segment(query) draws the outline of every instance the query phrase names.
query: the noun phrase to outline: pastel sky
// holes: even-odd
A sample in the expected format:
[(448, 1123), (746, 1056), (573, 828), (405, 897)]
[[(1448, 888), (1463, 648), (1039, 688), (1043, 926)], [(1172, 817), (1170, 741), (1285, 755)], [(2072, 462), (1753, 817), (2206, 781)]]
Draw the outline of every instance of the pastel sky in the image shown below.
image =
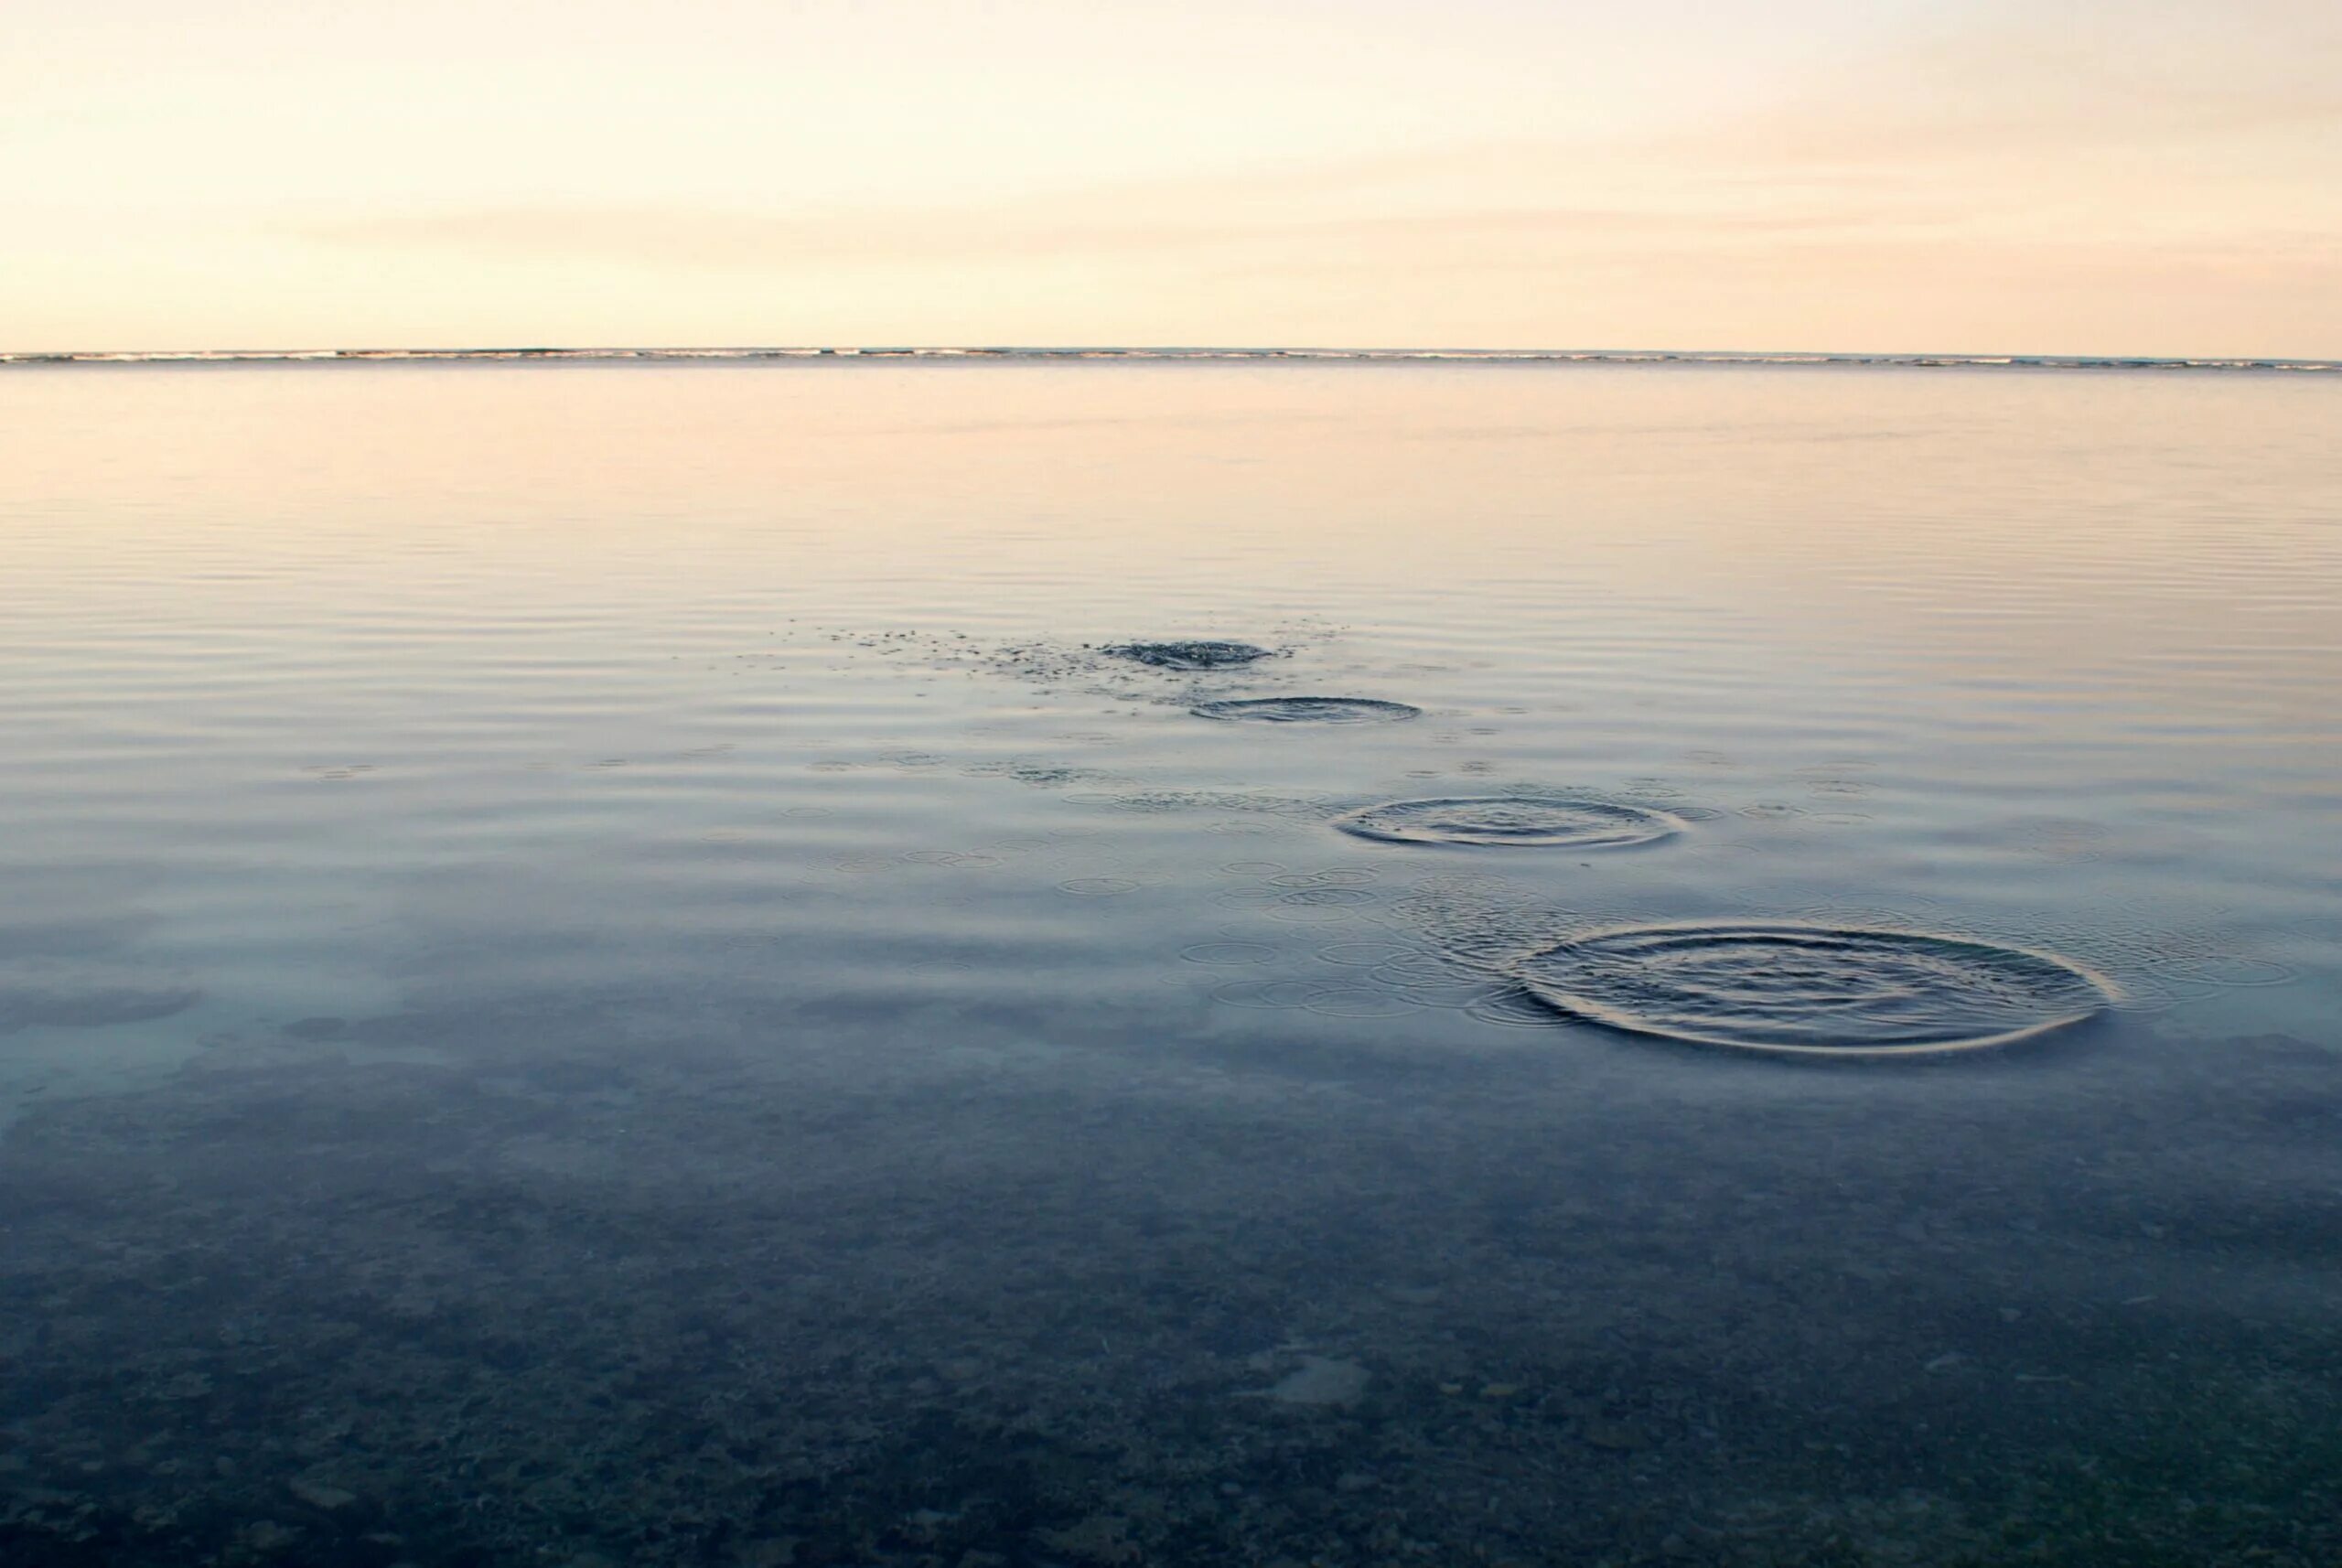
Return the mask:
[(0, 349), (665, 344), (1209, 344), (2087, 352), (2342, 356), (2342, 6), (2330, 0), (7, 0), (0, 55)]

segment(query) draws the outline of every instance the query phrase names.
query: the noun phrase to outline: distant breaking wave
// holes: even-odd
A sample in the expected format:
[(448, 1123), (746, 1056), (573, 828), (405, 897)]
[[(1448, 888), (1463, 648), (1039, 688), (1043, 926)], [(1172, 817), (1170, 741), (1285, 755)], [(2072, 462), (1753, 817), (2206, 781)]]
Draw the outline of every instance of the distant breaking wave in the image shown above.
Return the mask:
[(0, 353), (0, 365), (275, 363), (439, 361), (737, 361), (862, 359), (1058, 360), (1066, 360), (1313, 361), (1896, 367), (1900, 368), (2342, 372), (2342, 360), (2136, 357), (2073, 355), (1881, 354), (1698, 351), (1253, 348), (806, 347), (612, 348), (505, 347), (501, 348), (51, 352)]

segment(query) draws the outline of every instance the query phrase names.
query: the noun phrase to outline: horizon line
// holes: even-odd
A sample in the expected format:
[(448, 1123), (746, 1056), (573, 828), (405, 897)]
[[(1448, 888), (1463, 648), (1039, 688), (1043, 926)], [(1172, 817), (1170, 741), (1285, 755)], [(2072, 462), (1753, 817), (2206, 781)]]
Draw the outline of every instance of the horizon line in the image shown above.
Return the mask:
[(2342, 360), (2317, 357), (1804, 350), (1249, 347), (1194, 345), (988, 345), (620, 346), (492, 345), (471, 347), (53, 350), (0, 351), (0, 366), (206, 363), (316, 364), (418, 361), (736, 361), (843, 359), (983, 360), (1136, 360), (1614, 363), (2073, 370), (2107, 369), (2342, 371)]

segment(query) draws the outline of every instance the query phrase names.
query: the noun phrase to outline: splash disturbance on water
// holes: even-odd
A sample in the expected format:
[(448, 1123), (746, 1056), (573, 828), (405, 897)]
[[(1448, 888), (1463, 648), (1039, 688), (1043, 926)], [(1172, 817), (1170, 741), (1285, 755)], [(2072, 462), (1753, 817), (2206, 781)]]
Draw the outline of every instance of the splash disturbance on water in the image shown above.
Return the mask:
[(1292, 697), (1223, 700), (1197, 704), (1189, 711), (1199, 716), (1219, 721), (1293, 725), (1356, 725), (1400, 722), (1419, 716), (1422, 710), (1407, 703), (1376, 699), (1343, 697), (1301, 696)]
[(2114, 1000), (2111, 983), (2060, 957), (1961, 938), (1905, 931), (1757, 923), (1691, 923), (1624, 928), (1574, 937), (1528, 957), (1518, 975), (1531, 993), (1563, 1014), (1631, 1032), (1697, 1044), (1761, 1051), (1854, 1057), (1957, 1051), (2012, 1043), (2092, 1016)]
[(1596, 800), (1524, 797), (1466, 797), (1394, 801), (1369, 807), (1336, 819), (1335, 826), (1359, 837), (1399, 843), (1513, 847), (1618, 847), (1653, 843), (1681, 831), (1682, 820), (1659, 810)]
[[(1706, 1045), (1849, 1058), (1939, 1054), (2018, 1040), (2110, 1007), (2134, 1012), (2169, 1004), (2175, 983), (2094, 929), (2047, 934), (2075, 959), (2002, 943), (2002, 933), (1947, 929), (1941, 909), (1756, 908), (1728, 896), (1724, 925), (1660, 929), (1635, 908), (1559, 908), (1489, 877), (1432, 876), (1395, 901), (1355, 886), (1305, 886), (1291, 873), (1220, 893), (1219, 901), (1280, 922), (1313, 924), (1363, 917), (1419, 949), (1341, 981), (1285, 975), (1217, 985), (1214, 1000), (1237, 1006), (1305, 1009), (1362, 1017), (1453, 1006), (1492, 1025), (1552, 1028), (1567, 1017)], [(1520, 779), (1487, 794), (1400, 800), (1345, 810), (1320, 794), (1150, 788), (1138, 779), (1047, 766), (976, 768), (1056, 788), (1078, 782), (1109, 786), (1066, 792), (1068, 805), (1155, 814), (1208, 809), (1326, 822), (1350, 835), (1404, 846), (1591, 850), (1656, 843), (1734, 813), (1687, 803), (1661, 779), (1638, 781), (1654, 800)], [(1295, 725), (1383, 724), (1421, 716), (1420, 707), (1382, 699), (1302, 696), (1192, 701), (1190, 712), (1218, 720)], [(1098, 657), (1182, 671), (1275, 652), (1249, 642), (1065, 644), (1069, 670)], [(1058, 892), (1100, 897), (1136, 890), (1127, 877), (1084, 877), (1058, 882)], [(983, 666), (996, 674), (1027, 675), (1037, 647), (1020, 646)], [(1738, 816), (1769, 822), (1797, 809), (1764, 803), (1738, 808)], [(2194, 970), (2179, 978), (2186, 996), (2222, 988)], [(1599, 985), (1556, 972), (1564, 961), (1601, 970)], [(1638, 944), (1619, 933), (1669, 933)], [(2264, 964), (2274, 984), (2291, 972)], [(1701, 977), (1695, 954), (1717, 966)], [(1556, 943), (1563, 930), (1591, 935)]]
[(1273, 650), (1248, 643), (1219, 640), (1184, 640), (1162, 642), (1137, 642), (1110, 646), (1103, 650), (1112, 655), (1157, 668), (1184, 671), (1198, 671), (1240, 668), (1273, 655)]

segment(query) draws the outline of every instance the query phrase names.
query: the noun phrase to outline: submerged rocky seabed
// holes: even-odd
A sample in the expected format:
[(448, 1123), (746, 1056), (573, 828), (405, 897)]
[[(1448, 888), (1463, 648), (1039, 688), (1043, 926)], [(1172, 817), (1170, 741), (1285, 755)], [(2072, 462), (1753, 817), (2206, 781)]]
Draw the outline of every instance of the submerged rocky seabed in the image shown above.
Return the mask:
[(0, 1545), (11, 1563), (2330, 1563), (2342, 1552), (2342, 1417), (2331, 1260), (2342, 1255), (2341, 1101), (2327, 1052), (2276, 1037), (2175, 1050), (2136, 1035), (2113, 1050), (2087, 1032), (2053, 1059), (1851, 1074), (1701, 1056), (1701, 1072), (1774, 1079), (1756, 1102), (1644, 1090), (1594, 1105), (1515, 1059), (1449, 1060), (1395, 1079), (1330, 1069), (1331, 1034), (1209, 1031), (1141, 1056), (1008, 1010), (919, 1022), (768, 1000), (611, 995), (390, 1015), (219, 1038), (175, 1084), (36, 1112), (0, 1147), (10, 1208), (0, 1308), (9, 1374), (0, 1412)]

